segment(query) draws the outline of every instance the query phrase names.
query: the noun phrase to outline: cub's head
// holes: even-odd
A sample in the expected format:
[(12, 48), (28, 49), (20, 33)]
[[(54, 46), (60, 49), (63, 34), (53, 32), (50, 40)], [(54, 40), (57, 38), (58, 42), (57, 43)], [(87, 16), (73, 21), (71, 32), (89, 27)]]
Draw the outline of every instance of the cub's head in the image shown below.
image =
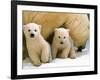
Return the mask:
[(61, 28), (56, 28), (55, 31), (55, 38), (58, 43), (62, 45), (66, 42), (67, 39), (68, 41), (69, 37), (69, 29)]
[(32, 38), (30, 39), (36, 38), (39, 34), (40, 36), (41, 25), (39, 25), (34, 23), (30, 23), (25, 25), (24, 24), (23, 29), (24, 33), (26, 38)]

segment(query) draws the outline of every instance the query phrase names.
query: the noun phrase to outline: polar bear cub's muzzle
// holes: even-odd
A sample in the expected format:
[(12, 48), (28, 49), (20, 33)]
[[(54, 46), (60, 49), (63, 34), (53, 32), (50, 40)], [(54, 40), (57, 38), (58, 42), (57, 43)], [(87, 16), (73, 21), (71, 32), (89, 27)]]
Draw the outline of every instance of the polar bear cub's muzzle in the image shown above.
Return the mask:
[(32, 32), (30, 35), (31, 38), (34, 38), (34, 34)]
[(26, 25), (24, 25), (24, 31), (26, 38), (33, 38), (33, 39), (39, 36), (40, 35), (41, 27), (40, 25), (34, 23), (30, 23)]

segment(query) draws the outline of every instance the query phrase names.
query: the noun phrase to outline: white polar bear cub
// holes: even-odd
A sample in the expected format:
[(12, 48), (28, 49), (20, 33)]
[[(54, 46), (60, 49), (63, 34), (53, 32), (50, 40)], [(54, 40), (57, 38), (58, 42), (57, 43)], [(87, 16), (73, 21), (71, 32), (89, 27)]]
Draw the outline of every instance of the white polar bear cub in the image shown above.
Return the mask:
[(53, 40), (52, 45), (52, 55), (53, 59), (57, 57), (61, 58), (65, 58), (69, 57), (72, 58), (76, 58), (76, 55), (74, 47), (73, 42), (69, 34), (69, 29), (60, 28), (56, 28), (55, 31)]
[(45, 41), (40, 32), (41, 28), (41, 25), (39, 25), (34, 23), (30, 23), (23, 26), (25, 27), (23, 28), (26, 40), (26, 44), (29, 56), (33, 64), (33, 65), (38, 66), (40, 66), (43, 61), (43, 63), (50, 62), (52, 58), (51, 57), (51, 49), (49, 44)]

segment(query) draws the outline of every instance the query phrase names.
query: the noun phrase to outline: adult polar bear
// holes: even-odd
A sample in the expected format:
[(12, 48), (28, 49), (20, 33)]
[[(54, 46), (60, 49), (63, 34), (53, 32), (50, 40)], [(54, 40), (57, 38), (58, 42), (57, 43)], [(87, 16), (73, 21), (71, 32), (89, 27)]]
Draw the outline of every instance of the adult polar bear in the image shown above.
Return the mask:
[[(41, 12), (27, 11), (23, 11), (23, 25), (27, 24), (33, 22), (31, 23), (36, 23), (42, 25), (41, 32), (42, 36), (47, 40), (47, 39), (49, 40), (51, 39), (50, 35), (51, 36), (55, 29), (56, 28), (61, 27), (63, 24), (63, 27), (71, 29), (70, 30), (70, 35), (74, 42), (75, 46), (79, 48), (81, 50), (85, 45), (85, 44), (89, 37), (89, 29), (90, 31), (89, 26), (89, 20), (87, 14), (82, 14), (74, 13), (76, 14), (72, 13), (63, 13), (47, 12)], [(27, 54), (27, 51), (24, 51), (28, 49), (23, 49), (24, 55)], [(23, 46), (25, 46), (25, 39), (22, 40), (24, 40), (23, 42)]]
[(71, 29), (70, 30), (70, 34), (72, 38), (74, 41), (76, 47), (80, 47), (85, 45), (86, 42), (89, 37), (89, 20), (87, 14), (71, 13), (63, 13), (47, 12), (36, 12), (28, 11), (24, 11), (23, 14), (23, 24), (26, 24), (30, 22), (36, 23), (42, 25), (41, 33), (45, 39), (49, 38), (49, 36), (53, 33), (55, 28), (60, 27), (63, 25), (63, 27)]

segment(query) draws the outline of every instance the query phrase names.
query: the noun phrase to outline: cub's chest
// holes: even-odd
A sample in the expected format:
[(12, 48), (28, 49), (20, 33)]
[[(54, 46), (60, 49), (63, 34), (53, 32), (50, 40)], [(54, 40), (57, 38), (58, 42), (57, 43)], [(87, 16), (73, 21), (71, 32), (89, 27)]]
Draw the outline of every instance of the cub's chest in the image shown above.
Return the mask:
[(32, 41), (28, 42), (27, 43), (27, 48), (30, 50), (37, 51), (35, 52), (40, 52), (42, 48), (41, 43)]

